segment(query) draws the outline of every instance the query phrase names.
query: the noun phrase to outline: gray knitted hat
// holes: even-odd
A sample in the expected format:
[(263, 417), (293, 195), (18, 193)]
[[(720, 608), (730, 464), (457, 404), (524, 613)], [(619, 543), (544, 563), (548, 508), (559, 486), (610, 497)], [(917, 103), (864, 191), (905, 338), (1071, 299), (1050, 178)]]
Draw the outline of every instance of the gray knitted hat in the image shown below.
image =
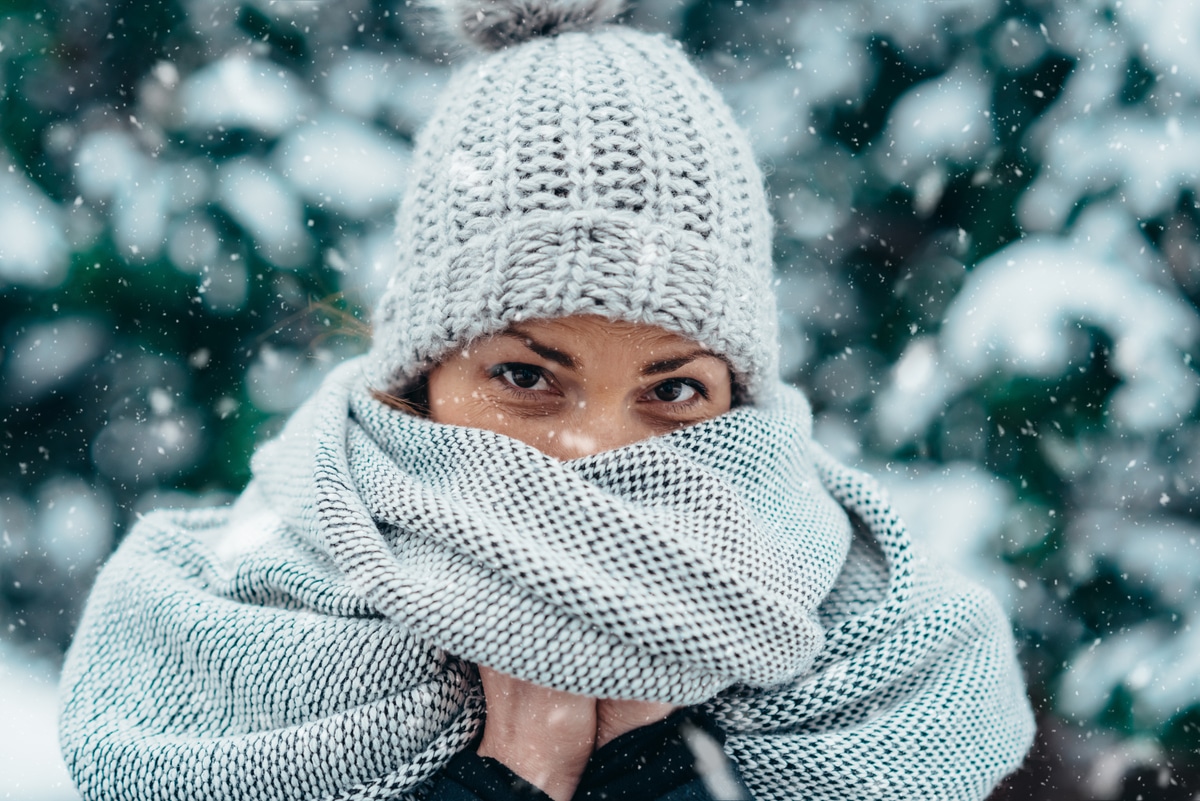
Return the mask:
[(656, 325), (695, 340), (728, 359), (747, 400), (757, 400), (777, 376), (776, 314), (771, 279), (771, 223), (761, 177), (745, 135), (712, 85), (688, 61), (677, 41), (603, 23), (620, 10), (620, 0), (445, 0), (442, 11), (461, 36), (480, 51), (452, 77), (430, 122), (417, 138), (409, 188), (397, 214), (398, 266), (377, 308), (367, 378), (375, 388), (403, 392), (450, 351), (519, 321), (585, 314)]

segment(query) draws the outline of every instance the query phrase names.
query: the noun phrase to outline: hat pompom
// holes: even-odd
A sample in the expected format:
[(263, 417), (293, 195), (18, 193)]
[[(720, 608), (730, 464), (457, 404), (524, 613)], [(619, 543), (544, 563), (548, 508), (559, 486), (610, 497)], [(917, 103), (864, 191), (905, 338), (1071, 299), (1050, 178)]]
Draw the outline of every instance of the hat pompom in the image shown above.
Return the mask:
[(476, 49), (492, 51), (540, 37), (546, 37), (573, 31), (589, 30), (615, 17), (624, 10), (625, 0), (432, 0), (431, 5), (440, 12), (446, 28), (463, 43)]

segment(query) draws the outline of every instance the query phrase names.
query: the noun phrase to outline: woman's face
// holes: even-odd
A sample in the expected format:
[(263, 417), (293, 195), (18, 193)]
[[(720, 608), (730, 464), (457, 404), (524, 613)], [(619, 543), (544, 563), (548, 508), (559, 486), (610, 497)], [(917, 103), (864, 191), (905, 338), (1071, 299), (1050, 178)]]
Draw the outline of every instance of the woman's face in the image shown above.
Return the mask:
[(616, 448), (721, 415), (730, 409), (732, 397), (731, 373), (726, 361), (688, 339), (655, 326), (612, 321), (596, 316), (578, 316), (521, 323), (498, 335), (478, 341), (434, 367), (428, 378), (429, 415), (434, 421), (489, 430), (517, 439), (558, 459), (572, 459)]

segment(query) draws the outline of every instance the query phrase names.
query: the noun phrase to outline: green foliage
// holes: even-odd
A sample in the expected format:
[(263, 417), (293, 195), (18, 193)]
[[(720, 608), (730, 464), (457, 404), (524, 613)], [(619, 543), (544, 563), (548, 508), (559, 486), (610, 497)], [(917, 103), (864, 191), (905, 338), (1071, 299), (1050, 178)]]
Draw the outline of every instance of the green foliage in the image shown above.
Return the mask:
[[(809, 388), (821, 431), (849, 431), (846, 455), (873, 469), (975, 466), (1006, 499), (1000, 519), (960, 565), (1005, 588), (1031, 689), (1049, 729), (1070, 720), (1105, 739), (1154, 738), (1179, 776), (1195, 776), (1200, 693), (1192, 692), (1170, 714), (1149, 703), (1130, 666), (1079, 721), (1060, 688), (1084, 672), (1088, 650), (1155, 625), (1164, 633), (1149, 661), (1168, 674), (1174, 646), (1200, 625), (1200, 587), (1171, 585), (1172, 556), (1153, 563), (1126, 545), (1149, 530), (1162, 550), (1196, 540), (1200, 449), (1195, 368), (1200, 277), (1200, 179), (1183, 169), (1150, 193), (1126, 142), (1128, 120), (1162, 134), (1163, 154), (1200, 106), (1200, 91), (1143, 40), (1136, 2), (836, 4), (694, 0), (680, 6), (650, 1), (630, 10), (632, 22), (669, 29), (719, 85), (763, 148), (764, 169), (780, 223), (775, 246), (784, 314), (786, 378)], [(65, 279), (34, 280), (0, 262), (0, 614), (7, 638), (56, 654), (66, 645), (96, 564), (66, 561), (40, 525), (43, 492), (65, 475), (94, 488), (94, 537), (115, 542), (134, 515), (154, 505), (219, 501), (249, 480), (249, 456), (328, 365), (365, 347), (365, 317), (388, 270), (373, 271), (390, 224), (391, 201), (366, 214), (339, 202), (337, 175), (315, 188), (285, 171), (285, 155), (322, 119), (348, 120), (403, 156), (445, 72), (445, 52), (408, 4), (248, 2), (223, 7), (196, 1), (4, 0), (0, 8), (0, 176), (0, 192), (45, 199), (45, 224), (59, 232), (67, 253)], [(1011, 324), (986, 345), (1007, 355), (970, 370), (945, 331), (978, 281), (1044, 240), (1069, 244), (1080, 257), (1111, 266), (1165, 305), (1150, 311), (1071, 306), (1090, 286), (1067, 293), (1051, 343), (1066, 342), (1067, 360), (1047, 374), (1035, 357), (1002, 350), (1034, 323)], [(232, 167), (277, 180), (301, 211), (294, 264), (267, 247), (268, 234), (226, 194)], [(909, 154), (902, 112), (930, 91), (947, 117), (977, 100), (983, 112), (940, 144), (935, 134)], [(1135, 380), (1162, 381), (1155, 403), (1177, 411), (1168, 422), (1130, 412), (1119, 399)], [(894, 394), (922, 353), (935, 360), (925, 393), (943, 392), (934, 413), (919, 419), (920, 393)], [(214, 68), (249, 64), (197, 107), (185, 98)], [(254, 97), (213, 124), (187, 115)], [(1103, 169), (1080, 167), (1095, 148), (1107, 148)], [(1155, 347), (1168, 349), (1176, 374), (1154, 361)], [(1183, 322), (1139, 339), (1159, 317)], [(1066, 264), (1045, 265), (1046, 291)], [(918, 421), (898, 434), (887, 415)], [(1084, 142), (1063, 157), (1054, 141)], [(1011, 308), (1014, 322), (1035, 310)]]

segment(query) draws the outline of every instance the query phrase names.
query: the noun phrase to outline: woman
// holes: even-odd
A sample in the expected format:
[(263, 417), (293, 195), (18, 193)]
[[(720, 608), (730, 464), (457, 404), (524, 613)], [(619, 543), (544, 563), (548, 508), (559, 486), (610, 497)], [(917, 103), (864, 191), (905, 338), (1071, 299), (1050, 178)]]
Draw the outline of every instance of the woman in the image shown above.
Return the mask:
[[(556, 459), (569, 460), (611, 450), (719, 416), (730, 410), (733, 396), (732, 372), (724, 358), (660, 327), (611, 320), (597, 316), (574, 316), (516, 325), (450, 355), (430, 370), (425, 387), (428, 415), (434, 422), (486, 429), (526, 443)], [(590, 763), (592, 774), (604, 775), (606, 763), (619, 769), (629, 762), (629, 741), (637, 744), (637, 755), (647, 761), (637, 770), (639, 782), (628, 789), (635, 798), (653, 798), (692, 783), (697, 798), (710, 798), (683, 736), (689, 727), (719, 739), (722, 735), (710, 719), (692, 714), (677, 716), (670, 724), (603, 748), (626, 733), (668, 717), (674, 709), (671, 704), (651, 701), (600, 699), (549, 689), (493, 670), (480, 663), (479, 670), (486, 703), (486, 724), (477, 751), (464, 750), (433, 794), (435, 798), (486, 797), (489, 786), (520, 787), (519, 776), (554, 799), (571, 798)], [(588, 778), (585, 788), (614, 798), (612, 782)], [(725, 796), (744, 797), (731, 769), (720, 772), (734, 790)], [(490, 763), (472, 757), (473, 753), (496, 760)]]
[(872, 480), (835, 463), (811, 441), (811, 415), (802, 395), (778, 382), (767, 201), (747, 141), (716, 93), (669, 40), (603, 24), (616, 6), (561, 0), (512, 0), (448, 6), (445, 14), (465, 37), (489, 52), (461, 66), (417, 145), (411, 182), (398, 217), (399, 267), (378, 307), (371, 353), (335, 370), (279, 436), (255, 455), (255, 478), (231, 509), (148, 515), (128, 537), (100, 576), (64, 670), (63, 747), (86, 798), (715, 798), (982, 798), (1020, 762), (1034, 731), (1005, 618), (989, 595), (915, 558), (905, 532)]

